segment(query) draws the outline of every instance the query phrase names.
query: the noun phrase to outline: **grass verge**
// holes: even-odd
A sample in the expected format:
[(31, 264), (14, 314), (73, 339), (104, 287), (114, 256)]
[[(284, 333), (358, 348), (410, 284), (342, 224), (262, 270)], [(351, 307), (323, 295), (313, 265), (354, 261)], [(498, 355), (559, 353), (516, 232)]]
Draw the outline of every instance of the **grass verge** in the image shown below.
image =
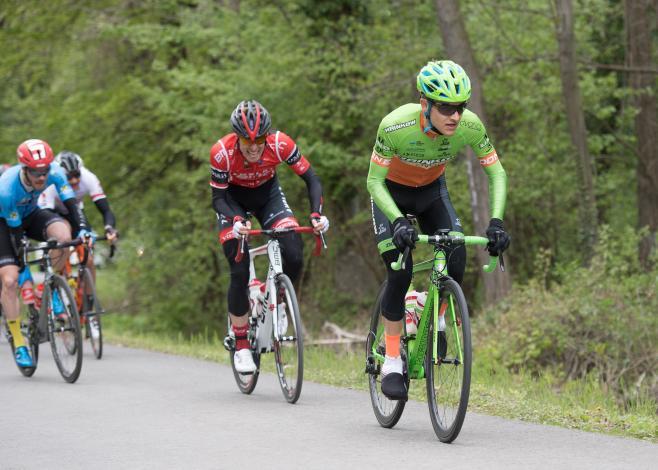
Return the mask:
[[(469, 411), (586, 431), (600, 432), (658, 442), (658, 419), (656, 415), (656, 403), (651, 400), (640, 402), (626, 410), (620, 409), (612, 396), (606, 393), (594, 378), (563, 383), (548, 373), (537, 378), (523, 371), (513, 374), (498, 363), (484, 351), (476, 351), (474, 364), (469, 407)], [(104, 320), (104, 334), (110, 343), (208, 360), (229, 365), (229, 357), (222, 344), (223, 338), (216, 334), (199, 335), (190, 337), (166, 335), (142, 332), (133, 317), (109, 314)], [(367, 391), (368, 387), (362, 347), (352, 350), (337, 350), (326, 347), (306, 347), (304, 380), (341, 387)], [(415, 400), (425, 400), (425, 381), (417, 381), (411, 385), (410, 397)], [(274, 372), (273, 359), (266, 358), (262, 364), (264, 371)]]

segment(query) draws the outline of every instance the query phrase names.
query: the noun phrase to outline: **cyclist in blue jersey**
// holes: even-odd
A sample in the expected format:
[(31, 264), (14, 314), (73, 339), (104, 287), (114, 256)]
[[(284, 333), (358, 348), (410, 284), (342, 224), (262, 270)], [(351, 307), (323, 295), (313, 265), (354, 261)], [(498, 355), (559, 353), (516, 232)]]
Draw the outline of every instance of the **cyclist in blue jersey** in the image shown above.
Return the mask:
[[(30, 139), (20, 144), (17, 150), (19, 164), (9, 168), (0, 177), (0, 278), (2, 285), (0, 300), (6, 320), (14, 341), (16, 362), (19, 367), (34, 367), (33, 362), (20, 329), (18, 289), (20, 259), (19, 255), (20, 241), (24, 234), (33, 239), (43, 241), (52, 238), (61, 243), (71, 241), (71, 230), (60, 216), (48, 210), (38, 208), (37, 203), (40, 194), (51, 184), (55, 186), (61, 199), (72, 215), (73, 228), (81, 239), (90, 235), (79, 208), (73, 191), (62, 168), (53, 162), (53, 151), (46, 141), (35, 139)], [(54, 253), (54, 266), (57, 271), (63, 269), (66, 259), (63, 253)], [(53, 307), (56, 315), (65, 311), (56, 290), (53, 294)]]

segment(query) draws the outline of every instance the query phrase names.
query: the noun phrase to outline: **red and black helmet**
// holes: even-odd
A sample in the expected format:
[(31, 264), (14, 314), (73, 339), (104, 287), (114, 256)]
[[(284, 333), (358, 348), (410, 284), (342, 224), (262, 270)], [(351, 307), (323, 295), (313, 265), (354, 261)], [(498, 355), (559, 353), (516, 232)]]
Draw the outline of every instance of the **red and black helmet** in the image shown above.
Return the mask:
[(20, 144), (17, 149), (17, 155), (19, 163), (29, 168), (35, 169), (48, 167), (54, 161), (53, 151), (47, 142), (39, 139), (29, 139)]
[(254, 100), (247, 100), (239, 103), (231, 115), (230, 121), (235, 133), (239, 136), (254, 141), (258, 138), (267, 135), (271, 125), (271, 120), (269, 112), (258, 102)]

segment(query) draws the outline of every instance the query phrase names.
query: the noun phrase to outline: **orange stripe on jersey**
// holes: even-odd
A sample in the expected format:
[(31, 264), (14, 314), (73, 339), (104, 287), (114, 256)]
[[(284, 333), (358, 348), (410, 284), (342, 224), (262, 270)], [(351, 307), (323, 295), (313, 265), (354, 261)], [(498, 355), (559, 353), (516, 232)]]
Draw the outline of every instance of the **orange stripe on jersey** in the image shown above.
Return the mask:
[(381, 156), (374, 152), (373, 152), (371, 156), (371, 161), (373, 162), (379, 166), (383, 167), (387, 167), (391, 165), (391, 163), (392, 159), (385, 158)]
[(493, 165), (499, 161), (497, 154), (495, 151), (491, 152), (491, 153), (479, 158), (479, 162), (483, 167), (487, 167)]
[(395, 157), (392, 161), (391, 166), (386, 178), (396, 183), (407, 186), (416, 187), (424, 186), (431, 183), (440, 177), (443, 173), (446, 165), (442, 164), (428, 168), (424, 168), (407, 164)]

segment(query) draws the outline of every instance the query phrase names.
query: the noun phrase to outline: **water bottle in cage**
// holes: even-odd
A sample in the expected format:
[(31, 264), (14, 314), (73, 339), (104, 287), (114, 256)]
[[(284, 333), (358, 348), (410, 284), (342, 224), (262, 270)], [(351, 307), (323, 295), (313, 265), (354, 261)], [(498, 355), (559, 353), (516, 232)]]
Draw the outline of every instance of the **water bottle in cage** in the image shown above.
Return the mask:
[(405, 299), (405, 322), (407, 335), (415, 335), (417, 332), (417, 327), (423, 311), (427, 297), (427, 292), (412, 290), (407, 292)]

